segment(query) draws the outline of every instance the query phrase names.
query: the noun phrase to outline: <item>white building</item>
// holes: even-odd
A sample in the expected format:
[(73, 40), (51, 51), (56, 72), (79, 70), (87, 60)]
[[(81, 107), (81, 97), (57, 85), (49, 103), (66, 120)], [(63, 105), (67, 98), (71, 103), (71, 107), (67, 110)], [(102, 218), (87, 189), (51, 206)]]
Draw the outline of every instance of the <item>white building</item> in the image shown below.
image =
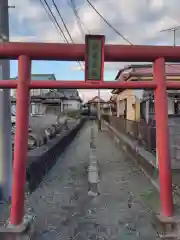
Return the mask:
[(62, 113), (64, 110), (65, 112), (69, 111), (80, 110), (82, 105), (82, 101), (79, 95), (79, 91), (78, 93), (77, 89), (58, 89), (57, 92), (61, 94), (62, 96), (63, 94), (61, 105), (61, 109)]
[[(34, 115), (39, 114), (44, 114), (46, 106), (44, 105), (40, 102), (31, 102), (30, 107), (30, 114)], [(31, 77), (31, 79), (35, 81), (38, 80), (38, 81), (45, 80), (52, 80), (56, 81), (55, 75), (53, 74), (32, 74)], [(34, 98), (40, 98), (45, 97), (45, 95), (51, 90), (49, 89), (31, 89), (30, 94), (31, 99)], [(16, 89), (12, 89), (11, 94), (13, 98), (16, 98)], [(14, 112), (15, 114), (16, 103), (12, 103), (12, 112)], [(16, 80), (19, 79), (17, 78), (19, 77), (12, 78)]]
[(81, 108), (81, 104), (80, 101), (76, 100), (72, 100), (70, 99), (68, 100), (63, 100), (63, 104), (64, 108), (63, 106), (64, 110), (68, 111), (67, 110), (69, 111), (70, 110), (79, 110)]
[[(30, 107), (29, 111), (30, 115), (43, 115), (48, 113), (55, 114), (55, 115), (60, 113), (77, 110), (81, 109), (81, 105), (82, 101), (77, 90), (75, 89), (60, 89), (56, 90), (52, 89), (32, 89), (30, 93), (31, 101)], [(54, 74), (34, 74), (31, 76), (33, 80), (56, 80)], [(13, 90), (12, 95), (12, 121), (15, 121), (16, 105), (16, 90)]]

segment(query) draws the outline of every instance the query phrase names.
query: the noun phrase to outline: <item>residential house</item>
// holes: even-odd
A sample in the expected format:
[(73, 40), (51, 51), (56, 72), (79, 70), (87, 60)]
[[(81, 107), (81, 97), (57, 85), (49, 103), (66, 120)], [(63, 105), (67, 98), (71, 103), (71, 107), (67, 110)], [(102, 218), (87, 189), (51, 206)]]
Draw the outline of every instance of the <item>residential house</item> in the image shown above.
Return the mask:
[[(156, 131), (154, 99), (154, 92), (151, 90), (124, 90), (116, 89), (112, 91), (113, 95), (113, 99), (117, 102), (117, 117), (123, 116), (126, 119), (132, 121), (125, 121), (125, 125), (118, 122), (119, 125), (122, 126), (127, 133), (132, 135), (137, 139), (141, 139), (149, 151), (156, 153)], [(172, 168), (180, 168), (180, 151), (179, 153), (180, 135), (180, 90), (167, 90), (168, 96), (168, 120), (170, 141), (171, 155), (171, 160)], [(152, 64), (144, 64), (142, 65), (131, 65), (119, 71), (116, 77), (117, 81), (153, 81), (153, 68)], [(167, 81), (180, 81), (180, 64), (165, 64), (166, 76)]]
[(100, 108), (102, 111), (102, 108), (105, 103), (105, 101), (97, 96), (94, 97), (90, 100), (87, 102), (88, 107), (89, 105), (89, 109), (92, 115), (93, 114), (97, 114), (98, 110), (98, 104), (100, 104)]
[(110, 114), (111, 108), (110, 101), (107, 101), (107, 102), (97, 96), (94, 97), (86, 103), (83, 106), (85, 107), (83, 108), (88, 107), (89, 111), (90, 114), (93, 115), (97, 115), (98, 111), (98, 105), (100, 102), (100, 110), (101, 114)]
[[(151, 91), (144, 90), (142, 95), (141, 106), (140, 113), (141, 111), (141, 116), (145, 119), (147, 123), (152, 122), (155, 120), (155, 116), (154, 97), (154, 93), (155, 92)], [(171, 118), (172, 120), (172, 116), (180, 114), (180, 90), (167, 90), (168, 96), (168, 111), (169, 119)], [(180, 79), (180, 64), (166, 64), (165, 68), (166, 72), (166, 79), (170, 81), (179, 81)], [(153, 80), (153, 72), (152, 65), (146, 65), (148, 66), (143, 66), (145, 67), (138, 70), (137, 77), (142, 81), (148, 81)]]
[[(30, 94), (31, 100), (36, 99), (36, 101), (31, 101), (30, 104), (30, 110), (29, 108), (30, 114), (35, 115), (37, 114), (40, 115), (45, 113), (45, 108), (44, 104), (41, 103), (40, 99), (44, 97), (50, 90), (51, 89), (31, 89)], [(39, 80), (37, 81), (46, 80), (52, 80), (56, 81), (55, 75), (53, 74), (32, 74), (31, 76), (31, 80)], [(16, 97), (16, 89), (12, 89), (11, 96), (12, 94), (12, 99), (15, 99)], [(12, 111), (15, 112), (15, 109), (16, 101), (12, 101)], [(15, 77), (14, 80), (17, 80), (18, 78), (19, 77)]]
[[(75, 89), (60, 89), (56, 90), (52, 89), (32, 89), (30, 92), (30, 110), (29, 110), (31, 115), (42, 115), (47, 113), (58, 114), (61, 112), (65, 112), (80, 109), (82, 101), (77, 90)], [(52, 80), (56, 81), (55, 75), (53, 74), (32, 74), (31, 79), (34, 80)], [(15, 114), (16, 96), (16, 91), (15, 89), (12, 93), (12, 107), (13, 115)], [(16, 78), (13, 79), (17, 79), (17, 76)]]
[(116, 102), (116, 113), (117, 117), (123, 117), (128, 120), (134, 121), (138, 121), (140, 118), (140, 100), (138, 97), (138, 91), (133, 89), (129, 89), (123, 90), (119, 89), (115, 89), (111, 91), (113, 95), (112, 97), (112, 101)]
[[(149, 119), (154, 119), (154, 95), (153, 91), (139, 90), (129, 89), (125, 90), (115, 89), (112, 92), (113, 96), (113, 100), (115, 100), (117, 104), (117, 117), (122, 116), (129, 120), (135, 121), (139, 121), (142, 116), (148, 123)], [(120, 81), (153, 81), (153, 69), (152, 64), (145, 64), (143, 65), (131, 65), (120, 70), (116, 76), (115, 80)], [(179, 102), (180, 90), (168, 90), (168, 111), (169, 115), (176, 114), (180, 113)], [(166, 64), (166, 76), (167, 80), (171, 81), (172, 80), (177, 81), (175, 80), (180, 80), (180, 64)]]
[(77, 89), (58, 89), (57, 92), (63, 96), (64, 96), (61, 108), (61, 111), (66, 111), (64, 112), (71, 111), (80, 110), (82, 105), (82, 100), (79, 95), (79, 91), (78, 93)]

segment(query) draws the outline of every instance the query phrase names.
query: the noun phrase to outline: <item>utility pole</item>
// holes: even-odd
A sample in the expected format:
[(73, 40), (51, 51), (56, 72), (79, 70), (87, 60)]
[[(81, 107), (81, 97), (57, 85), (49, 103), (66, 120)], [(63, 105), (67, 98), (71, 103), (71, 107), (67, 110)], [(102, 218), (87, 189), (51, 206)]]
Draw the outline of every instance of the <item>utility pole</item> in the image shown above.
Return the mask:
[(160, 32), (173, 32), (173, 46), (176, 46), (176, 31), (180, 30), (180, 26), (175, 27), (161, 30)]
[[(6, 200), (4, 201), (10, 200), (11, 196), (12, 174), (12, 156), (11, 133), (11, 108), (10, 89), (0, 89), (0, 200)], [(9, 27), (8, 0), (0, 0), (0, 44), (2, 44), (9, 41)], [(0, 59), (0, 78), (3, 80), (9, 80), (10, 78), (10, 61), (8, 60), (4, 60)]]

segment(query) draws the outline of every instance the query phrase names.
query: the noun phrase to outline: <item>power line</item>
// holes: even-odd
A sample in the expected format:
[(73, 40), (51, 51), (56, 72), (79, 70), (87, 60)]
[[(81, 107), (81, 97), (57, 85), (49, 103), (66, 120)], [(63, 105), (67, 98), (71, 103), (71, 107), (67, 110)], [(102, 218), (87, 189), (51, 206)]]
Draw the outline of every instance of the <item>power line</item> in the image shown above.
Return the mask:
[(68, 41), (65, 35), (58, 22), (56, 18), (50, 8), (46, 0), (44, 0), (44, 2), (43, 4), (42, 0), (39, 1), (44, 5), (45, 2), (45, 4), (46, 6), (49, 11), (57, 26), (63, 36), (67, 43), (68, 43)]
[[(71, 0), (70, 1), (70, 2), (67, 1), (69, 5), (73, 11), (76, 18), (77, 23), (79, 27), (82, 37), (84, 38), (85, 34), (83, 27), (82, 29), (82, 25), (83, 25), (85, 29), (85, 26), (81, 20), (78, 14), (76, 7), (75, 1)], [(91, 33), (88, 31), (87, 29), (88, 33)], [(83, 66), (85, 67), (84, 63)]]
[[(52, 0), (53, 4), (54, 5), (57, 12), (63, 24), (63, 25), (67, 32), (69, 37), (70, 38), (72, 43), (74, 44), (74, 42), (70, 33), (62, 16), (55, 2), (55, 0)], [(79, 63), (78, 61), (78, 63), (80, 66), (82, 70), (84, 70), (83, 66), (80, 61)]]
[(102, 16), (103, 15), (99, 13), (99, 12), (89, 0), (86, 0), (87, 2), (93, 9), (101, 18), (101, 20), (102, 18), (104, 22), (113, 30), (115, 30), (113, 31), (117, 34), (127, 42), (131, 45), (134, 45), (125, 37), (116, 29)]
[[(82, 22), (80, 18), (76, 7), (75, 0), (69, 0), (71, 1), (67, 1), (69, 6), (70, 6), (73, 11), (76, 18), (77, 23), (79, 27), (80, 33), (81, 31), (82, 38), (84, 38), (85, 34), (84, 29), (87, 31), (90, 35), (90, 31), (86, 29), (86, 28), (83, 22)], [(83, 26), (84, 28), (83, 30)]]
[[(53, 24), (56, 28), (56, 29), (60, 35), (62, 34), (66, 42), (69, 43), (69, 42), (64, 33), (61, 27), (53, 13), (50, 8), (49, 5), (46, 0), (44, 0), (44, 3), (43, 0), (40, 0), (41, 3), (46, 12), (51, 20)], [(83, 68), (80, 62), (78, 62), (78, 63), (82, 69), (83, 69)]]
[(50, 13), (45, 6), (43, 0), (40, 0), (40, 2), (45, 10), (48, 16), (52, 22), (57, 31), (61, 36), (63, 39), (62, 35), (62, 32), (58, 27), (54, 21), (54, 19)]
[(63, 24), (63, 25), (67, 32), (70, 39), (71, 39), (72, 43), (74, 43), (74, 42), (69, 31), (63, 18), (55, 2), (55, 0), (52, 0), (53, 4), (54, 5), (57, 12)]
[[(74, 42), (70, 33), (62, 16), (55, 2), (55, 0), (52, 0), (53, 4), (54, 5), (57, 12), (63, 24), (63, 25), (67, 32), (69, 37), (74, 45)], [(80, 66), (82, 70), (84, 70), (82, 65), (81, 62), (78, 62), (78, 63)]]

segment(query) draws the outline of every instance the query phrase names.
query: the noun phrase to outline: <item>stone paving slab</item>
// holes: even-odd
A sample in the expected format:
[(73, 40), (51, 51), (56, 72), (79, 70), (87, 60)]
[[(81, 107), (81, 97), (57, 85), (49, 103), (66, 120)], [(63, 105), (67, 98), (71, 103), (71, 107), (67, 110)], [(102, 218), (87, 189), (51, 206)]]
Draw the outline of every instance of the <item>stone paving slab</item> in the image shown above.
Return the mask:
[(36, 232), (35, 240), (57, 239), (68, 240), (96, 240), (109, 239), (107, 240), (132, 239), (143, 239), (152, 240), (156, 239), (156, 234), (151, 225), (150, 209), (142, 197), (142, 194), (147, 195), (146, 191), (152, 187), (140, 170), (127, 158), (107, 135), (105, 132), (100, 133), (96, 141), (98, 146), (97, 153), (99, 159), (101, 180), (100, 178), (99, 188), (100, 196), (93, 198), (88, 196), (87, 169), (90, 150), (89, 145), (91, 124), (87, 123), (77, 136), (75, 140), (65, 152), (37, 190), (32, 195), (27, 197), (26, 204), (26, 208), (36, 214), (35, 226)]

